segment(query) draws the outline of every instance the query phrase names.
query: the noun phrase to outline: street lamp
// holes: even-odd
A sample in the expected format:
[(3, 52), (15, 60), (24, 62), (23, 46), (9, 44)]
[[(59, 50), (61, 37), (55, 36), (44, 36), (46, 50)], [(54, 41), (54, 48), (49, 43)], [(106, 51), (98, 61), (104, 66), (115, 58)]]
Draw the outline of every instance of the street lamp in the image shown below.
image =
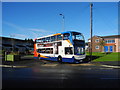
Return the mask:
[(62, 30), (64, 33), (65, 25), (65, 16), (62, 14), (58, 14), (62, 16)]
[(12, 52), (14, 52), (14, 42), (13, 37), (16, 36), (12, 34), (10, 35), (11, 39), (12, 48)]

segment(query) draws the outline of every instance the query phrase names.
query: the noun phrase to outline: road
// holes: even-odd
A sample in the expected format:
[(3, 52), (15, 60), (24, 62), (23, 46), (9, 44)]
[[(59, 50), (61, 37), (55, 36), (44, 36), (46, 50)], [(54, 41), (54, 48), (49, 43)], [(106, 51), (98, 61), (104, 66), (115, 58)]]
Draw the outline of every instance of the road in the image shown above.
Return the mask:
[(65, 63), (61, 64), (57, 62), (45, 61), (41, 60), (43, 61), (38, 61), (28, 65), (30, 66), (28, 67), (16, 67), (10, 68), (12, 67), (6, 67), (2, 68), (3, 73), (2, 74), (3, 78), (2, 86), (3, 89), (10, 88), (120, 88), (119, 83), (120, 85), (120, 79), (119, 75), (120, 69), (115, 68), (105, 67), (98, 65), (90, 63), (73, 64)]

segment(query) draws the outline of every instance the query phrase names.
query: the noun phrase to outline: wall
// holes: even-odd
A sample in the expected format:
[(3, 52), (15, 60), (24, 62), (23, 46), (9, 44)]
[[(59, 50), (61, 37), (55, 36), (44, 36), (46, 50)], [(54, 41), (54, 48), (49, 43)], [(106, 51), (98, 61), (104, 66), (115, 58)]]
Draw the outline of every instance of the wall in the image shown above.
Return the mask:
[(115, 42), (116, 48), (116, 52), (120, 52), (120, 38), (115, 38), (115, 40), (116, 44)]
[[(103, 47), (98, 44), (102, 41), (102, 40), (103, 39), (97, 36), (93, 36), (92, 39), (92, 52), (102, 52), (103, 51)], [(89, 48), (90, 46), (90, 41), (88, 44)], [(96, 47), (97, 46), (100, 48), (96, 49)], [(99, 40), (97, 43), (96, 40)]]

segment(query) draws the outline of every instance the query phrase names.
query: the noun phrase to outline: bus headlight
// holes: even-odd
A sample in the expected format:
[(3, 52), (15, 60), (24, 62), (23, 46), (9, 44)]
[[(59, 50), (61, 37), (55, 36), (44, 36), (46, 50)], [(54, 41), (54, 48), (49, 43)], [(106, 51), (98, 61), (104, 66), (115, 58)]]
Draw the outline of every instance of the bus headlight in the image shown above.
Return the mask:
[(75, 55), (74, 58), (78, 60), (83, 59), (87, 56), (85, 55)]

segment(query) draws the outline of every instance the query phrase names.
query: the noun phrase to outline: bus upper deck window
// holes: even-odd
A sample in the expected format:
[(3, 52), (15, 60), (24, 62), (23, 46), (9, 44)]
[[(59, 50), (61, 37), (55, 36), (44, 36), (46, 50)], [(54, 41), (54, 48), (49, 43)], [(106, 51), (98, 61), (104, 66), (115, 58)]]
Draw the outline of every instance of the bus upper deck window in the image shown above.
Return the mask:
[(45, 38), (42, 38), (42, 42), (45, 42)]
[(50, 42), (50, 37), (47, 37), (46, 40), (48, 42)]
[(73, 40), (84, 40), (84, 38), (82, 34), (80, 33), (75, 33), (75, 31), (72, 35)]
[(57, 40), (62, 40), (62, 35), (57, 35)]
[(35, 43), (38, 43), (39, 42), (37, 38), (35, 41)]
[(55, 35), (54, 37), (53, 35), (51, 38), (51, 41), (55, 41), (56, 39)]
[(69, 33), (65, 33), (64, 35), (63, 33), (63, 39), (65, 40), (69, 39), (70, 34)]
[(35, 42), (37, 43), (41, 43), (42, 42), (41, 39), (36, 39)]

